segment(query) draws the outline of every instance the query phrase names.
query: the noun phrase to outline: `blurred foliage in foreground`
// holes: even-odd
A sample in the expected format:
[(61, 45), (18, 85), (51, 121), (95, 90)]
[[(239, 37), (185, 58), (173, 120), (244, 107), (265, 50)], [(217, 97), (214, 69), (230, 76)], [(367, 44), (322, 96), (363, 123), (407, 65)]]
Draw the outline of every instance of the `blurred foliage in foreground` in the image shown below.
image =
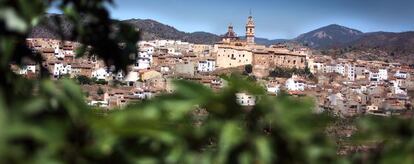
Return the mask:
[[(378, 163), (411, 163), (414, 159), (414, 142), (413, 138), (414, 124), (412, 119), (356, 118), (360, 135), (351, 143), (356, 144), (360, 143), (365, 144), (374, 143), (379, 146), (372, 152), (360, 155), (337, 156), (334, 141), (325, 134), (326, 127), (331, 125), (329, 117), (323, 114), (312, 114), (312, 100), (305, 98), (294, 98), (287, 96), (272, 97), (266, 96), (262, 88), (247, 79), (233, 76), (226, 78), (228, 86), (218, 93), (214, 93), (209, 89), (201, 85), (184, 81), (176, 81), (177, 93), (157, 97), (149, 101), (127, 107), (126, 109), (105, 113), (92, 109), (85, 104), (81, 90), (74, 82), (65, 79), (55, 82), (47, 79), (47, 70), (42, 68), (42, 78), (34, 80), (25, 79), (14, 74), (10, 69), (10, 64), (20, 64), (25, 57), (40, 63), (41, 59), (39, 54), (34, 53), (25, 46), (25, 39), (31, 27), (39, 23), (45, 11), (53, 4), (59, 7), (76, 27), (73, 33), (74, 38), (90, 48), (87, 55), (97, 55), (109, 65), (114, 65), (119, 70), (124, 70), (131, 61), (130, 55), (136, 53), (136, 44), (139, 34), (127, 25), (118, 24), (110, 19), (106, 6), (113, 4), (110, 0), (2, 0), (0, 4), (0, 81), (0, 163), (160, 163), (348, 163), (355, 162)], [(258, 96), (257, 105), (251, 109), (244, 109), (236, 103), (235, 93), (245, 92)], [(80, 55), (84, 54), (86, 47), (80, 49)]]

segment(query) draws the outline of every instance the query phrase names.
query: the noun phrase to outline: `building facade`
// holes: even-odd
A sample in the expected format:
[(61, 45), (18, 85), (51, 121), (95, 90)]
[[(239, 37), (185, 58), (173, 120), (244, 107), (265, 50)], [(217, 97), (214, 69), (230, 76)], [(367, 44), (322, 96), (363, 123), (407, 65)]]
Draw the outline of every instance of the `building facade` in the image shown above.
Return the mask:
[(236, 67), (245, 65), (250, 64), (252, 64), (253, 59), (253, 55), (252, 51), (245, 47), (241, 46), (224, 45), (220, 45), (218, 49), (217, 56), (216, 55), (217, 61), (217, 67), (222, 68)]
[(203, 60), (198, 62), (198, 64), (197, 71), (200, 72), (211, 72), (215, 70), (216, 65), (216, 61), (213, 59), (206, 59), (208, 60)]

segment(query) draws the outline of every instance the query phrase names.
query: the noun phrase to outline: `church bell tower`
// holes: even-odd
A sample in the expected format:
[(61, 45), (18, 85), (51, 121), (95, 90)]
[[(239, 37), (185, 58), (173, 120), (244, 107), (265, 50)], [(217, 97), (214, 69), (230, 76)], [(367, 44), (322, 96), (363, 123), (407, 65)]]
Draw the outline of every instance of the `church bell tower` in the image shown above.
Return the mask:
[(255, 26), (251, 12), (250, 10), (250, 17), (249, 15), (248, 20), (246, 26), (246, 42), (251, 45), (251, 44), (255, 44)]

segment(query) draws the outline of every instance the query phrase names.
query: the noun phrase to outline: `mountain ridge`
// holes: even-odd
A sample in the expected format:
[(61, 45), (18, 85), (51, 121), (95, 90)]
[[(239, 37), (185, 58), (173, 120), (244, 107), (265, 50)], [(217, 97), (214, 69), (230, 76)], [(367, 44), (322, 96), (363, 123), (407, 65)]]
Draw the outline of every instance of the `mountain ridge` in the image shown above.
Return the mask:
[[(136, 28), (141, 30), (141, 40), (167, 39), (187, 41), (192, 43), (203, 44), (213, 44), (221, 40), (221, 35), (214, 34), (209, 32), (200, 31), (190, 32), (185, 32), (175, 28), (176, 27), (164, 24), (152, 19), (144, 19), (132, 18), (134, 19), (119, 20), (122, 22), (127, 23), (131, 25)], [(60, 39), (59, 29), (62, 29), (62, 31), (64, 38), (71, 38), (70, 34), (72, 30), (73, 26), (60, 14), (46, 14), (43, 23), (33, 28), (31, 34), (30, 32), (29, 37), (45, 38), (49, 38)], [(268, 45), (290, 41), (287, 39), (271, 39), (259, 37), (256, 37), (256, 42), (260, 44)], [(59, 26), (52, 21), (56, 18), (60, 19), (63, 25), (57, 28)], [(245, 38), (245, 36), (240, 36), (241, 39)]]
[[(358, 30), (336, 24), (331, 24), (300, 35), (293, 39), (271, 39), (256, 37), (256, 43), (266, 45), (281, 43), (287, 43), (291, 42), (300, 43), (311, 48), (322, 51), (335, 49), (339, 51), (337, 54), (343, 55), (342, 52), (364, 52), (373, 49), (389, 54), (389, 59), (400, 58), (402, 62), (414, 63), (414, 36), (414, 31), (396, 32), (386, 32), (382, 31), (365, 33)], [(200, 31), (190, 33), (179, 30), (172, 26), (161, 23), (151, 19), (130, 19), (126, 20), (114, 20), (129, 24), (141, 31), (141, 39), (146, 40), (163, 39), (180, 40), (198, 44), (213, 44), (221, 40), (221, 35)], [(73, 26), (59, 14), (47, 14), (43, 22), (39, 25), (33, 28), (32, 31), (28, 37), (49, 38), (59, 39), (62, 33), (65, 39), (75, 39), (70, 36)], [(59, 26), (53, 23), (53, 18), (61, 19), (62, 24)], [(375, 58), (375, 55), (370, 55), (369, 58)], [(243, 35), (241, 39), (245, 38)]]
[(324, 48), (340, 46), (343, 44), (351, 42), (356, 40), (360, 38), (364, 33), (358, 30), (357, 30), (336, 24), (330, 24), (332, 25), (325, 26), (311, 31), (306, 33), (302, 34), (295, 38), (293, 40), (307, 45), (313, 48)]

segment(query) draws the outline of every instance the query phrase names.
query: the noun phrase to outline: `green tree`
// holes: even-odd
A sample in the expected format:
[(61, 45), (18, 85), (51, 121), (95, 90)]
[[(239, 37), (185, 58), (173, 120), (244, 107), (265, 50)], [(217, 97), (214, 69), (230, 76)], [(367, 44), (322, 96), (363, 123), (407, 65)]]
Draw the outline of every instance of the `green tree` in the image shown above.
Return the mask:
[(304, 74), (308, 75), (311, 74), (312, 74), (308, 66), (307, 65), (304, 69)]
[(86, 76), (82, 75), (78, 76), (76, 76), (76, 79), (79, 84), (83, 85), (88, 84), (92, 84), (93, 80), (92, 82), (92, 79)]
[(252, 65), (250, 64), (246, 65), (245, 64), (244, 70), (245, 68), (244, 72), (247, 74), (251, 74), (253, 69)]
[(92, 81), (96, 84), (105, 85), (109, 83), (105, 80), (101, 79), (96, 79), (98, 80)]
[(97, 91), (98, 96), (99, 95), (103, 95), (105, 92), (100, 86)]
[[(373, 119), (362, 119), (357, 121), (361, 132), (365, 132), (367, 138), (384, 144), (374, 155), (363, 158), (357, 156), (352, 158), (336, 156), (334, 141), (325, 135), (325, 129), (330, 118), (323, 114), (316, 114), (312, 111), (313, 101), (307, 97), (295, 98), (286, 95), (275, 97), (266, 95), (264, 89), (245, 77), (236, 76), (222, 77), (228, 84), (216, 93), (203, 85), (186, 81), (175, 81), (177, 92), (167, 95), (161, 95), (144, 102), (130, 105), (123, 110), (108, 111), (87, 106), (79, 86), (69, 79), (62, 79), (55, 81), (48, 79), (47, 69), (41, 67), (41, 78), (33, 81), (14, 74), (9, 64), (21, 65), (24, 59), (30, 59), (41, 65), (42, 59), (40, 55), (31, 51), (25, 44), (25, 39), (32, 27), (42, 21), (44, 12), (52, 5), (57, 6), (74, 26), (72, 38), (86, 45), (78, 51), (80, 55), (96, 55), (108, 64), (116, 66), (115, 72), (122, 70), (126, 71), (127, 65), (132, 61), (129, 57), (137, 51), (138, 32), (129, 26), (110, 19), (106, 6), (112, 5), (112, 0), (48, 0), (5, 0), (0, 2), (0, 75), (0, 151), (0, 163), (224, 163), (332, 163), (361, 162), (361, 158), (373, 163), (408, 163), (413, 161), (414, 148), (412, 131), (414, 124), (411, 119), (399, 120), (394, 118), (377, 120)], [(238, 104), (236, 93), (244, 92), (257, 97), (256, 105), (249, 109)], [(198, 109), (204, 109), (206, 114), (193, 114)], [(195, 117), (202, 123), (193, 125)]]
[[(133, 28), (110, 19), (106, 6), (113, 4), (110, 0), (67, 0), (63, 1), (55, 0), (46, 1), (42, 0), (19, 1), (11, 0), (0, 1), (0, 73), (2, 77), (0, 81), (0, 163), (80, 163), (104, 161), (108, 156), (104, 155), (102, 148), (91, 145), (89, 141), (100, 142), (95, 136), (99, 133), (93, 132), (90, 122), (96, 116), (89, 112), (89, 108), (84, 102), (81, 89), (68, 79), (62, 79), (55, 82), (48, 79), (49, 74), (46, 68), (41, 64), (42, 58), (40, 54), (35, 53), (26, 46), (26, 38), (32, 27), (43, 22), (45, 11), (53, 5), (61, 10), (70, 23), (74, 25), (73, 32), (73, 38), (62, 38), (76, 40), (91, 48), (85, 53), (86, 47), (80, 48), (78, 55), (96, 55), (108, 64), (115, 65), (117, 70), (126, 70), (126, 66), (133, 61), (128, 57), (137, 51), (136, 43), (140, 34)], [(23, 60), (32, 60), (40, 66), (40, 78), (36, 80), (29, 80), (15, 74), (11, 69), (10, 64), (21, 65)], [(114, 158), (111, 160), (120, 161), (123, 158)], [(56, 23), (60, 22), (57, 18)]]

